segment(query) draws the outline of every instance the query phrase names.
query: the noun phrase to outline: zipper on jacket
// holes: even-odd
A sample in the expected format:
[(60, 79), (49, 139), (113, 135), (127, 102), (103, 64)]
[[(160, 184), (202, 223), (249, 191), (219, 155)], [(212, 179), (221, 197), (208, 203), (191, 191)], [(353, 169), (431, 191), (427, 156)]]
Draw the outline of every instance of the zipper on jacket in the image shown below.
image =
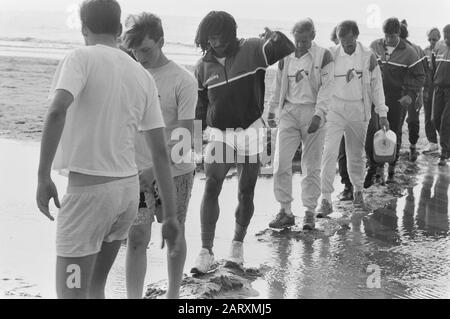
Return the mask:
[(225, 59), (225, 62), (223, 66), (222, 66), (224, 70), (226, 82), (228, 85), (228, 77), (226, 67), (227, 59)]

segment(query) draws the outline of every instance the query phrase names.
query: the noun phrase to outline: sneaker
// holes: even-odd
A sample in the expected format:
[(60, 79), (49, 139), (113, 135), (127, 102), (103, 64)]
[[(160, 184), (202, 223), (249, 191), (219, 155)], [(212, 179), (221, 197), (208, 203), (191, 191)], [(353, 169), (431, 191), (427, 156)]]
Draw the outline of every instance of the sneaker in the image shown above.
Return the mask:
[(441, 155), (440, 160), (438, 164), (439, 166), (443, 167), (447, 166), (447, 165), (449, 158), (444, 156), (442, 156)]
[(244, 254), (243, 243), (241, 242), (233, 241), (231, 246), (230, 253), (229, 257), (228, 257), (227, 261), (238, 265), (242, 267), (244, 263)]
[(364, 208), (364, 198), (362, 190), (357, 192), (356, 191), (354, 195), (354, 199), (353, 203), (356, 208)]
[(415, 145), (410, 147), (409, 161), (414, 162), (416, 162), (418, 158), (419, 153), (418, 152), (416, 147)]
[(210, 253), (208, 249), (203, 248), (200, 253), (196, 260), (195, 265), (191, 270), (192, 275), (193, 274), (205, 274), (209, 272), (212, 268), (215, 262), (214, 257), (214, 255)]
[(269, 225), (270, 228), (279, 229), (283, 229), (294, 226), (295, 224), (295, 216), (286, 214), (285, 209), (281, 209), (280, 211), (275, 218)]
[(306, 210), (305, 215), (303, 222), (303, 230), (307, 231), (311, 231), (315, 229), (315, 216), (314, 212), (308, 211), (307, 212)]
[(319, 211), (319, 215), (318, 213), (317, 218), (325, 218), (329, 215), (333, 213), (333, 207), (331, 203), (328, 200), (324, 199), (323, 198), (321, 205), (321, 206), (318, 211)]
[(339, 200), (342, 201), (352, 201), (353, 199), (353, 187), (351, 186), (345, 186), (344, 190), (343, 191), (339, 196)]
[(423, 154), (428, 154), (435, 153), (439, 151), (439, 145), (436, 143), (429, 143), (425, 150), (424, 149)]

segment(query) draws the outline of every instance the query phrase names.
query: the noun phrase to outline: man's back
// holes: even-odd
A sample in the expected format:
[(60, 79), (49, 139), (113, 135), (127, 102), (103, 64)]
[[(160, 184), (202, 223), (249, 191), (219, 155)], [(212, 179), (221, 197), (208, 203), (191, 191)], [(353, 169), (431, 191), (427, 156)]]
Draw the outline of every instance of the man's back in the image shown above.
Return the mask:
[(65, 170), (89, 175), (115, 177), (126, 177), (136, 174), (136, 167), (134, 159), (134, 138), (139, 126), (142, 131), (164, 126), (159, 109), (157, 93), (153, 79), (142, 67), (123, 52), (115, 48), (101, 45), (95, 45), (78, 49), (69, 54), (62, 62), (57, 71), (53, 85), (52, 90), (63, 89), (71, 93), (74, 97), (74, 101), (67, 114), (66, 126), (64, 130), (55, 162), (54, 169)]

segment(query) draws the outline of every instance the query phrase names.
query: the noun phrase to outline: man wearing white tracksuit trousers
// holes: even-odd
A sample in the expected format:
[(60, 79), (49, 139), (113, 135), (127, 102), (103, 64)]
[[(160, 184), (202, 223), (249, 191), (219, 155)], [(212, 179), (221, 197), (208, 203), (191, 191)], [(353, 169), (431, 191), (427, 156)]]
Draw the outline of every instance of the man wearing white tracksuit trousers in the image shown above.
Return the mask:
[(341, 41), (341, 45), (331, 49), (335, 63), (333, 91), (330, 106), (327, 117), (325, 144), (322, 166), (322, 205), (319, 211), (319, 217), (324, 217), (332, 213), (331, 195), (334, 191), (333, 185), (336, 173), (336, 164), (341, 138), (345, 136), (346, 149), (348, 158), (347, 163), (350, 179), (354, 187), (354, 206), (363, 206), (364, 202), (363, 195), (363, 185), (365, 165), (365, 143), (368, 125), (371, 115), (372, 103), (376, 112), (380, 117), (380, 125), (389, 130), (389, 123), (387, 119), (388, 108), (385, 103), (381, 71), (376, 58), (370, 49), (364, 47), (361, 43), (357, 42), (359, 30), (355, 21), (344, 21), (338, 28), (338, 35)]
[(276, 199), (280, 204), (281, 210), (269, 227), (281, 229), (295, 225), (295, 218), (291, 211), (292, 195), (292, 162), (298, 148), (302, 143), (302, 171), (307, 173), (302, 183), (302, 200), (306, 210), (304, 224), (304, 230), (312, 230), (315, 226), (315, 213), (320, 195), (320, 167), (323, 150), (325, 132), (324, 127), (325, 119), (334, 77), (333, 72), (333, 59), (330, 51), (316, 45), (313, 41), (315, 34), (314, 23), (309, 19), (300, 22), (295, 25), (293, 31), (297, 48), (295, 52), (280, 62), (275, 82), (274, 93), (270, 100), (269, 122), (274, 116), (274, 109), (279, 108), (279, 127), (276, 146), (274, 164), (274, 191)]

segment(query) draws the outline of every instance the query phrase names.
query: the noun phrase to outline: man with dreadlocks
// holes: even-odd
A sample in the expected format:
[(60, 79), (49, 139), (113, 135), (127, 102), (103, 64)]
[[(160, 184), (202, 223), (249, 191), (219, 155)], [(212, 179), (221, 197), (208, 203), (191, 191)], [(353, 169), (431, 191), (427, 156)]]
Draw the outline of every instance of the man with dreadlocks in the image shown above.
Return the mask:
[(209, 142), (205, 150), (205, 167), (206, 182), (204, 196), (201, 207), (201, 227), (202, 249), (191, 272), (203, 274), (208, 272), (214, 263), (213, 245), (216, 225), (219, 215), (218, 199), (225, 177), (232, 166), (236, 165), (238, 172), (238, 196), (239, 202), (236, 212), (235, 233), (228, 262), (242, 266), (244, 262), (243, 242), (254, 211), (254, 191), (260, 167), (259, 155), (263, 150), (263, 138), (260, 133), (265, 127), (262, 117), (264, 109), (265, 81), (266, 68), (292, 53), (295, 49), (294, 45), (284, 34), (266, 29), (261, 38), (238, 39), (236, 35), (237, 26), (233, 17), (224, 11), (212, 11), (200, 22), (195, 41), (196, 45), (203, 51), (204, 56), (197, 64), (195, 72), (199, 87), (199, 99), (196, 111), (196, 119), (202, 121), (202, 129), (208, 128)]

